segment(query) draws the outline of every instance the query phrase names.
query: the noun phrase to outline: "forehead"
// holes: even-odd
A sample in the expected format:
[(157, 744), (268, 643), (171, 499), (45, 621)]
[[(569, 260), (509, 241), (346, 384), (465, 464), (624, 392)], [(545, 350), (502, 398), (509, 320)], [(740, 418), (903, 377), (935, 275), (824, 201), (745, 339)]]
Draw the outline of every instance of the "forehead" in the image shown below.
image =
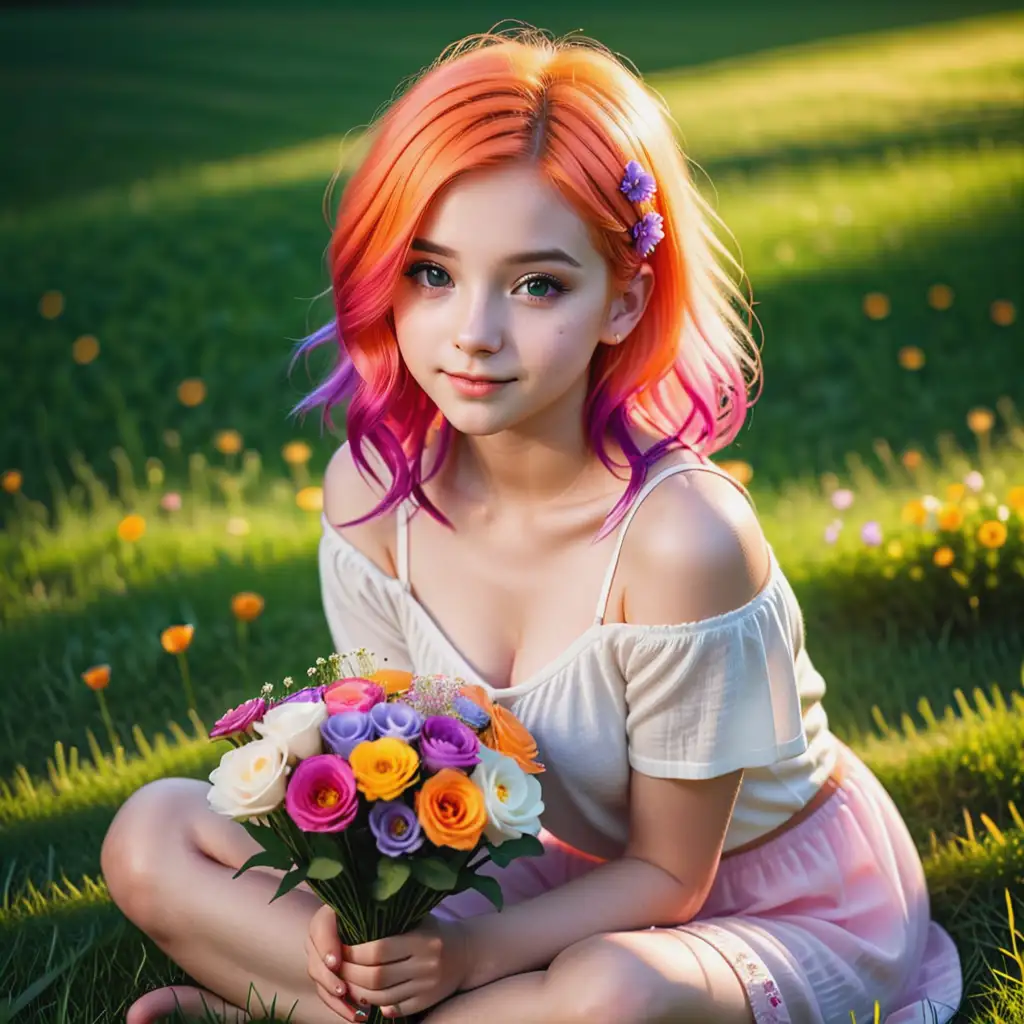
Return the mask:
[(523, 249), (560, 246), (578, 257), (597, 256), (590, 243), (586, 224), (536, 168), (522, 165), (510, 165), (470, 172), (457, 178), (436, 195), (424, 215), (417, 234), (459, 250), (511, 252)]

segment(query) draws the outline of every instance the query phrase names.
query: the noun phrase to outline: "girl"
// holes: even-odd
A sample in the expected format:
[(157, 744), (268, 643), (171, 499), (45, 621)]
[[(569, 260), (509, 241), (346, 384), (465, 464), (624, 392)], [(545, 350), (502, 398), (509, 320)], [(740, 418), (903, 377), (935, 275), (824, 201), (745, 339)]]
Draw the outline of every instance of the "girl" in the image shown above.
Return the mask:
[(337, 319), (300, 345), (338, 344), (338, 366), (299, 410), (347, 401), (347, 438), (327, 470), (320, 561), (323, 602), (337, 650), (368, 646), (390, 667), (459, 675), (534, 733), (544, 762), (545, 856), (498, 871), (507, 906), (500, 915), (474, 890), (449, 898), (421, 927), (406, 935), (342, 950), (330, 911), (306, 888), (270, 904), (275, 872), (232, 874), (256, 849), (241, 826), (208, 810), (205, 783), (170, 779), (144, 787), (120, 810), (103, 847), (103, 868), (115, 900), (177, 962), (213, 992), (180, 987), (147, 994), (131, 1008), (129, 1024), (206, 1001), (238, 1020), (251, 989), (301, 1022), (367, 1019), (369, 1004), (438, 1024), (765, 1022), (835, 1024), (872, 1019), (875, 1000), (888, 1024), (950, 1020), (961, 998), (961, 966), (949, 935), (931, 921), (922, 864), (896, 807), (862, 762), (828, 730), (823, 683), (805, 648), (802, 613), (742, 487), (707, 458), (738, 436), (760, 368), (740, 293), (716, 260), (722, 255), (663, 104), (603, 46), (526, 31), (476, 36), (455, 45), (387, 110), (343, 196), (329, 253)]

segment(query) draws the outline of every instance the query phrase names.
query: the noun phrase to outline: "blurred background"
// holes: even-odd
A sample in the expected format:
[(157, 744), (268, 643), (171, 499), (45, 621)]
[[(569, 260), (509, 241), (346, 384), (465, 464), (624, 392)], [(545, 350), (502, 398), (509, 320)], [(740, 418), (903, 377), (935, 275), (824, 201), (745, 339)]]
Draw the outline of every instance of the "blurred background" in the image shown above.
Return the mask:
[(328, 367), (322, 354), (287, 374), (293, 344), (333, 315), (323, 259), (334, 211), (363, 131), (399, 87), (457, 39), (517, 18), (558, 35), (577, 30), (627, 57), (671, 106), (698, 184), (733, 233), (727, 242), (749, 277), (763, 341), (765, 391), (736, 442), (716, 457), (752, 488), (771, 539), (804, 604), (811, 653), (828, 681), (832, 727), (867, 759), (906, 811), (927, 863), (938, 914), (962, 942), (971, 996), (963, 1020), (1024, 1020), (1024, 983), (999, 982), (995, 969), (1024, 978), (1024, 963), (1001, 958), (1011, 939), (1009, 895), (1024, 886), (1024, 828), (1012, 799), (1023, 781), (1024, 433), (1019, 416), (1024, 381), (1024, 18), (1017, 4), (860, 0), (855, 4), (724, 2), (643, 6), (593, 2), (250, 2), (32, 5), (0, 9), (3, 152), (0, 168), (1, 517), (0, 554), (0, 861), (5, 865), (0, 944), (9, 936), (6, 1011), (21, 1020), (112, 1020), (132, 991), (175, 970), (111, 908), (98, 873), (98, 844), (119, 802), (150, 777), (208, 773), (220, 755), (203, 731), (224, 709), (330, 651), (315, 569), (321, 473), (339, 438), (287, 413)]

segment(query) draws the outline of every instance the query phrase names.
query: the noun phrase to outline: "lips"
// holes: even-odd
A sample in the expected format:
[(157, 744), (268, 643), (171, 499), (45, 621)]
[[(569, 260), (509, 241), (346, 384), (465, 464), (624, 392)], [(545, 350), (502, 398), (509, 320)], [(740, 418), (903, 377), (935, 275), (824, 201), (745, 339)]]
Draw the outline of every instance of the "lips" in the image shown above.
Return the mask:
[(448, 373), (447, 375), (454, 378), (467, 381), (471, 383), (488, 384), (492, 383), (495, 384), (509, 382), (515, 378), (500, 379), (481, 377), (474, 377), (460, 374)]

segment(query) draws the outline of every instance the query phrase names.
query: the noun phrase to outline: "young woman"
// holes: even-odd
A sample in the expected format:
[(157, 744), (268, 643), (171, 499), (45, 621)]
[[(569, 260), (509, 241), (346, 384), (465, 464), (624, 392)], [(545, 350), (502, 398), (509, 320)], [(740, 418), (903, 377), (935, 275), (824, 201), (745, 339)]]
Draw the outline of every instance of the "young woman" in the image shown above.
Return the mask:
[(148, 993), (133, 1006), (129, 1024), (206, 1000), (239, 1020), (251, 988), (302, 1022), (365, 1020), (370, 1003), (437, 1024), (768, 1022), (835, 1024), (872, 1019), (875, 1000), (888, 1024), (950, 1020), (962, 996), (959, 957), (948, 935), (932, 921), (921, 862), (898, 810), (865, 765), (828, 730), (823, 681), (806, 650), (802, 613), (743, 487), (707, 458), (738, 436), (760, 371), (740, 293), (718, 261), (723, 256), (662, 103), (601, 45), (525, 32), (470, 37), (447, 52), (385, 113), (341, 201), (329, 255), (337, 318), (299, 347), (337, 344), (337, 368), (299, 409), (346, 404), (347, 438), (327, 470), (320, 568), (324, 606), (337, 650), (367, 646), (391, 667), (459, 675), (515, 714), (537, 738), (543, 762), (545, 857), (518, 861), (499, 874), (507, 906), (499, 915), (473, 890), (451, 898), (410, 934), (342, 950), (330, 912), (305, 888), (271, 904), (273, 871), (231, 876), (255, 849), (242, 827), (208, 810), (205, 783), (174, 779), (146, 786), (121, 809), (103, 848), (103, 868), (116, 902), (209, 992), (184, 987)]

